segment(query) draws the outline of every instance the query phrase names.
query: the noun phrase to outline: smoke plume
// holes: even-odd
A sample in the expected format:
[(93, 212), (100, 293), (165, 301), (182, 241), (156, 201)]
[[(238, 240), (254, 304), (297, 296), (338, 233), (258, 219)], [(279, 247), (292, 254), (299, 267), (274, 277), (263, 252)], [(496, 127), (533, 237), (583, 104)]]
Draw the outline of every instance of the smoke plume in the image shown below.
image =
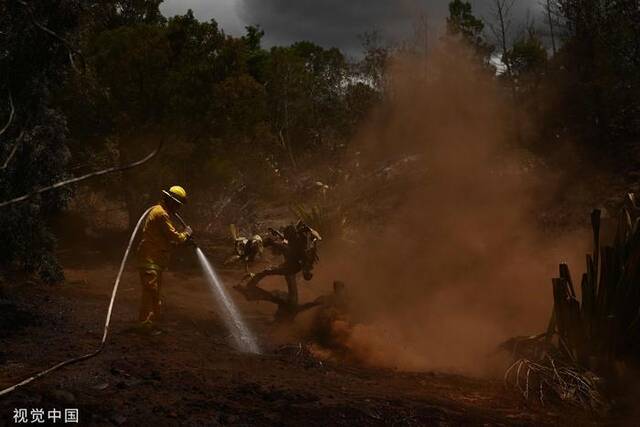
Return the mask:
[(499, 343), (514, 335), (536, 334), (544, 330), (551, 311), (551, 281), (560, 260), (579, 262), (570, 258), (585, 251), (586, 237), (573, 235), (561, 236), (540, 230), (536, 220), (549, 195), (557, 191), (557, 181), (526, 152), (515, 148), (514, 117), (507, 104), (509, 93), (503, 93), (493, 78), (465, 57), (467, 52), (450, 47), (429, 58), (428, 64), (411, 59), (397, 58), (388, 73), (390, 77), (386, 103), (360, 132), (356, 145), (361, 165), (412, 155), (418, 159), (411, 167), (426, 171), (420, 177), (398, 187), (391, 186), (359, 191), (366, 193), (371, 206), (388, 206), (381, 226), (373, 230), (361, 228), (355, 246), (333, 250), (325, 247), (317, 280), (327, 283), (336, 278), (346, 281), (351, 300), (351, 329), (344, 333), (344, 323), (340, 322), (338, 335), (354, 357), (368, 364), (410, 370), (442, 369), (475, 373), (485, 372)]

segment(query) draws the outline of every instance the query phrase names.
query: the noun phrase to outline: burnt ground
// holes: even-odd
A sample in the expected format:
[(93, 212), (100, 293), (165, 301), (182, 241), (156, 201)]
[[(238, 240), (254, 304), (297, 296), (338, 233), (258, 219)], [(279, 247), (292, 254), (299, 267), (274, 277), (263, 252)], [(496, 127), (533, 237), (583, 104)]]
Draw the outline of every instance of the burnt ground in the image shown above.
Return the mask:
[[(239, 300), (240, 308), (261, 339), (265, 352), (261, 355), (242, 354), (232, 347), (222, 322), (216, 315), (215, 304), (197, 270), (187, 273), (167, 273), (164, 288), (169, 309), (164, 325), (166, 333), (157, 336), (141, 335), (130, 330), (138, 301), (138, 279), (134, 269), (125, 274), (115, 309), (111, 336), (103, 353), (94, 358), (55, 372), (0, 399), (0, 424), (12, 424), (13, 408), (79, 408), (81, 425), (307, 425), (507, 425), (529, 426), (552, 425), (596, 425), (613, 423), (570, 407), (550, 405), (527, 405), (519, 396), (504, 388), (500, 380), (478, 379), (436, 372), (408, 373), (326, 363), (269, 345), (271, 307), (264, 303), (249, 304)], [(0, 389), (61, 360), (93, 350), (100, 340), (109, 295), (116, 272), (115, 264), (89, 270), (67, 269), (67, 283), (54, 287), (28, 282), (14, 283), (5, 288), (0, 305)], [(227, 272), (222, 274), (227, 282), (235, 281), (237, 273)]]

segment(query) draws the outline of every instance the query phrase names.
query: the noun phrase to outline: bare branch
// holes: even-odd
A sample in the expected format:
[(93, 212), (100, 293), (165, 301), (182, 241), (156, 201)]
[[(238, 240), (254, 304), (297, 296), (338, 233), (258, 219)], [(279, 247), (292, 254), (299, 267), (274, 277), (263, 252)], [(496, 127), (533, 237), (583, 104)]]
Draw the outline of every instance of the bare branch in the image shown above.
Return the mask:
[(512, 10), (515, 4), (515, 0), (493, 0), (491, 11), (494, 20), (497, 21), (497, 25), (488, 20), (487, 22), (489, 27), (501, 49), (502, 49), (505, 54), (508, 43), (508, 36), (511, 30), (511, 20)]
[(60, 42), (68, 49), (69, 53), (69, 57), (70, 63), (72, 67), (76, 72), (81, 73), (76, 66), (73, 57), (74, 54), (81, 58), (83, 67), (83, 71), (86, 66), (82, 53), (76, 49), (66, 40), (53, 31), (37, 21), (30, 6), (24, 1), (19, 1), (20, 4), (23, 5), (28, 12), (30, 17), (32, 21), (35, 26), (48, 34)]
[(69, 179), (61, 181), (51, 185), (35, 190), (33, 192), (0, 203), (0, 208), (24, 201), (34, 196), (42, 193), (86, 180), (92, 178), (112, 173), (119, 172), (134, 168), (147, 162), (157, 155), (161, 149), (164, 142), (162, 139), (158, 146), (153, 151), (143, 158), (132, 163), (121, 166), (116, 166)]
[(0, 136), (2, 136), (10, 126), (11, 125), (14, 118), (15, 112), (15, 107), (14, 105), (11, 91), (9, 89), (9, 95), (8, 99), (9, 99), (10, 112), (8, 121), (0, 131)]

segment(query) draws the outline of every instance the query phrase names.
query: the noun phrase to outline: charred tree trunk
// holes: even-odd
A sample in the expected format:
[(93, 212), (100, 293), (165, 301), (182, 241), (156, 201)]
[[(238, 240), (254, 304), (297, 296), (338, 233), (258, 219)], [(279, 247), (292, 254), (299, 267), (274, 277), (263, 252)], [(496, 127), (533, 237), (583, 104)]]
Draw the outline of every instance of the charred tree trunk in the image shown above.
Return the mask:
[[(284, 271), (280, 268), (269, 268), (252, 276), (245, 286), (238, 284), (234, 288), (244, 296), (247, 301), (266, 301), (274, 304), (278, 307), (274, 317), (276, 321), (280, 322), (293, 321), (298, 314), (321, 304), (319, 301), (315, 301), (299, 305), (297, 279), (297, 273), (293, 273)], [(258, 286), (259, 282), (266, 277), (275, 275), (283, 276), (287, 284), (287, 292), (275, 291), (268, 291), (263, 289)]]

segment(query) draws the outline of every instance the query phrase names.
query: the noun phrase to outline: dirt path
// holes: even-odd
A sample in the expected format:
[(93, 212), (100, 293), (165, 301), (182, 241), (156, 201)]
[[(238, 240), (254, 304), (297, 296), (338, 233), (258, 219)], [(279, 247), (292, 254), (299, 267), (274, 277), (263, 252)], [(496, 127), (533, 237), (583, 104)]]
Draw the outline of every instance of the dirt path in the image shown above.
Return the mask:
[[(55, 373), (0, 400), (0, 425), (11, 424), (14, 408), (79, 408), (81, 425), (306, 425), (596, 425), (590, 415), (565, 408), (549, 407), (527, 408), (519, 397), (504, 390), (500, 381), (483, 380), (436, 373), (404, 373), (318, 363), (312, 359), (297, 356), (295, 351), (275, 351), (265, 341), (269, 331), (267, 305), (240, 303), (240, 308), (261, 337), (265, 348), (264, 355), (241, 354), (233, 349), (204, 283), (197, 275), (169, 273), (166, 278), (166, 295), (170, 310), (166, 322), (166, 333), (158, 336), (145, 336), (128, 331), (135, 315), (138, 293), (136, 273), (130, 270), (126, 275), (117, 304), (111, 338), (105, 351), (98, 357)], [(0, 315), (0, 387), (7, 386), (31, 373), (61, 360), (93, 349), (99, 341), (114, 268), (67, 271), (68, 283), (56, 289), (28, 283), (10, 288)], [(235, 280), (226, 274), (227, 281)]]

